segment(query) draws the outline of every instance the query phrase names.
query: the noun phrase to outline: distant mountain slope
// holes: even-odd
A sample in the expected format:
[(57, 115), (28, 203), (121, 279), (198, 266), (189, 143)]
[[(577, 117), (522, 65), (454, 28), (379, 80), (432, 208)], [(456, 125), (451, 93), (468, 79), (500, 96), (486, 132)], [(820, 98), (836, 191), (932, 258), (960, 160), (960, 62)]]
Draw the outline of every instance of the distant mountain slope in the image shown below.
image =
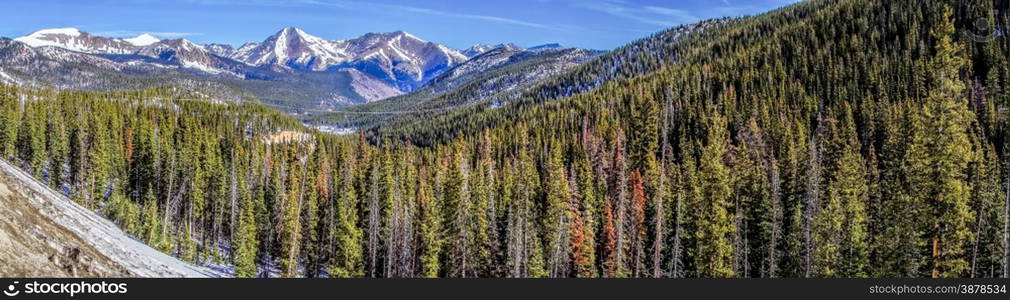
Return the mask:
[[(123, 83), (137, 81), (178, 84), (177, 75), (191, 75), (187, 80), (204, 80), (209, 89), (242, 90), (281, 110), (292, 112), (324, 110), (383, 99), (413, 91), (444, 72), (468, 60), (469, 56), (439, 44), (423, 40), (404, 31), (385, 33), (371, 33), (345, 40), (328, 40), (311, 35), (298, 28), (285, 28), (261, 42), (248, 43), (238, 48), (222, 44), (200, 45), (185, 39), (161, 40), (146, 33), (132, 38), (111, 38), (98, 36), (73, 28), (43, 29), (13, 40), (38, 51), (62, 56), (57, 63), (47, 57), (19, 51), (19, 62), (0, 61), (0, 82), (19, 84), (50, 85), (59, 89), (116, 89), (145, 87)], [(41, 70), (29, 69), (26, 65), (39, 65), (34, 59), (48, 59)], [(4, 42), (2, 47), (13, 47), (11, 42)], [(222, 84), (232, 85), (226, 88), (216, 86)]]
[[(566, 49), (558, 44), (548, 44), (516, 52), (515, 47), (508, 45), (489, 50), (480, 45), (470, 49), (474, 51), (485, 50), (482, 54), (471, 59), (474, 63), (469, 62), (449, 71), (441, 78), (433, 79), (428, 88), (419, 90), (414, 93), (377, 102), (351, 107), (338, 112), (307, 117), (305, 121), (318, 126), (345, 128), (408, 128), (425, 126), (435, 116), (451, 115), (454, 121), (467, 118), (468, 112), (454, 111), (458, 108), (468, 107), (470, 111), (499, 107), (521, 98), (535, 98), (542, 102), (553, 100), (589, 91), (611, 81), (628, 78), (655, 71), (673, 63), (680, 48), (677, 44), (684, 38), (725, 24), (730, 19), (715, 19), (673, 28), (639, 40), (610, 52), (602, 54), (597, 52), (574, 48)], [(518, 60), (523, 63), (504, 64), (501, 68), (489, 68), (503, 60)], [(563, 64), (568, 68), (557, 68), (556, 62), (580, 62), (577, 64)], [(522, 56), (510, 57), (509, 53), (526, 53)], [(490, 75), (473, 76), (467, 74), (494, 74)], [(454, 90), (442, 93), (448, 87)], [(463, 71), (472, 68), (476, 71)]]
[(75, 28), (55, 28), (36, 31), (26, 36), (21, 37), (14, 39), (34, 47), (52, 46), (80, 52), (96, 54), (123, 54), (132, 53), (139, 46), (138, 41), (142, 44), (148, 41), (143, 35), (130, 40), (100, 37), (92, 35)]
[(519, 90), (556, 75), (561, 74), (601, 54), (603, 52), (576, 48), (560, 50), (529, 51), (512, 45), (506, 45), (485, 52), (447, 71), (413, 93), (366, 104), (346, 108), (339, 112), (319, 114), (304, 119), (311, 124), (329, 127), (371, 127), (399, 117), (399, 112), (418, 110), (447, 110), (460, 105), (468, 105), (476, 102), (489, 103), (493, 95)]
[(161, 64), (154, 59), (142, 59), (116, 60), (121, 55), (107, 56), (99, 56), (52, 47), (33, 48), (26, 44), (9, 39), (0, 38), (0, 82), (29, 87), (53, 87), (61, 89), (88, 90), (109, 90), (134, 89), (162, 85), (173, 85), (185, 90), (222, 100), (240, 101), (246, 98), (251, 98), (252, 94), (222, 82), (207, 79), (187, 70)]
[(0, 276), (5, 277), (221, 277), (225, 274), (191, 265), (164, 254), (128, 236), (111, 222), (80, 206), (65, 197), (39, 183), (29, 175), (5, 162), (0, 160), (0, 215), (4, 216), (0, 221), (0, 266)]
[(252, 43), (230, 53), (229, 57), (253, 66), (276, 65), (299, 69), (318, 71), (351, 68), (379, 79), (404, 92), (409, 92), (445, 70), (466, 61), (468, 57), (456, 51), (439, 44), (423, 40), (404, 31), (385, 33), (369, 33), (353, 39), (329, 41), (309, 34), (298, 28), (290, 27), (282, 30), (259, 43)]
[(351, 59), (351, 55), (326, 40), (309, 34), (297, 28), (287, 27), (252, 47), (243, 47), (232, 53), (231, 58), (255, 66), (272, 64), (302, 69), (324, 70), (331, 66)]

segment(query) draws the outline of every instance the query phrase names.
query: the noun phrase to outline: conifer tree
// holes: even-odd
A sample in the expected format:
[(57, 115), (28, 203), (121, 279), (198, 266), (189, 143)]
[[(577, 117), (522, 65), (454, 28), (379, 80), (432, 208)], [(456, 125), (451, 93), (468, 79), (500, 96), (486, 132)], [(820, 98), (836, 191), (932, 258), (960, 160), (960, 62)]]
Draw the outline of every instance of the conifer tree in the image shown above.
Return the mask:
[(421, 170), (417, 193), (416, 194), (419, 210), (419, 221), (420, 225), (418, 234), (420, 241), (420, 259), (420, 276), (428, 278), (435, 278), (439, 276), (440, 268), (440, 263), (439, 259), (441, 254), (442, 248), (440, 237), (441, 227), (441, 219), (440, 206), (438, 202), (434, 197), (433, 189), (426, 179), (427, 173)]
[[(258, 245), (256, 217), (253, 197), (262, 198), (262, 193), (257, 192), (251, 193), (245, 191), (241, 198), (240, 215), (238, 219), (237, 230), (236, 234), (232, 237), (233, 253), (233, 262), (235, 266), (235, 277), (251, 278), (259, 275), (258, 269), (256, 261)], [(241, 190), (246, 191), (244, 182), (240, 180), (239, 184)]]
[(546, 213), (543, 218), (543, 223), (546, 255), (548, 263), (549, 276), (557, 277), (567, 273), (565, 269), (568, 259), (567, 255), (568, 251), (567, 246), (568, 216), (569, 210), (568, 206), (570, 195), (568, 178), (566, 174), (560, 145), (555, 144), (551, 147), (545, 170), (545, 179), (543, 189), (546, 193)]
[(283, 213), (282, 216), (280, 237), (281, 239), (281, 272), (283, 277), (295, 277), (299, 276), (298, 269), (302, 235), (300, 222), (301, 210), (303, 200), (302, 179), (302, 167), (299, 156), (296, 150), (295, 146), (287, 146), (287, 157), (289, 160), (287, 174), (286, 194), (282, 202)]
[(47, 119), (46, 147), (50, 157), (50, 185), (58, 189), (63, 185), (64, 169), (67, 162), (69, 136), (68, 137), (64, 115), (60, 109), (49, 109)]
[(907, 159), (910, 166), (910, 190), (914, 201), (926, 204), (928, 208), (919, 215), (917, 222), (921, 222), (932, 250), (927, 265), (922, 267), (933, 277), (956, 277), (964, 275), (969, 269), (968, 260), (964, 255), (974, 236), (968, 225), (975, 218), (968, 204), (971, 188), (967, 183), (966, 172), (971, 154), (971, 142), (968, 137), (968, 129), (971, 125), (973, 116), (961, 96), (965, 84), (958, 78), (967, 62), (963, 56), (964, 46), (953, 40), (954, 32), (952, 9), (945, 5), (940, 10), (938, 23), (931, 29), (931, 35), (935, 40), (935, 54), (928, 64), (929, 70), (926, 76), (929, 85), (922, 111), (914, 118), (918, 128), (913, 133)]
[(22, 116), (18, 102), (13, 93), (4, 93), (3, 102), (2, 120), (3, 128), (1, 133), (0, 131), (0, 138), (2, 138), (2, 150), (3, 158), (6, 159), (13, 157), (15, 155), (16, 143)]
[(699, 169), (701, 199), (695, 199), (699, 215), (693, 218), (698, 224), (694, 236), (697, 249), (695, 262), (698, 277), (730, 277), (735, 276), (732, 263), (733, 249), (731, 243), (731, 239), (736, 229), (729, 211), (731, 207), (730, 197), (731, 193), (728, 171), (722, 160), (726, 152), (726, 120), (717, 112), (711, 112), (709, 118), (707, 144), (702, 153)]
[(337, 190), (336, 213), (338, 220), (336, 226), (330, 234), (332, 239), (336, 240), (335, 252), (329, 263), (329, 273), (331, 277), (343, 278), (364, 276), (364, 250), (361, 244), (363, 236), (362, 230), (358, 226), (358, 208), (359, 203), (355, 186), (355, 171), (354, 167), (357, 161), (352, 159), (346, 151), (341, 151), (341, 158), (344, 163), (341, 170), (341, 182)]

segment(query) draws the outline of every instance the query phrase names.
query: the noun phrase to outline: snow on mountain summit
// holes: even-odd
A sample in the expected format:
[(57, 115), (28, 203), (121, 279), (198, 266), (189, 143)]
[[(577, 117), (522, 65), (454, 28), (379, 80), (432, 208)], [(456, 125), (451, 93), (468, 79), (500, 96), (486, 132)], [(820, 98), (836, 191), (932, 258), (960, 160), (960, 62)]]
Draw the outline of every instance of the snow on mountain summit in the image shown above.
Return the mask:
[(158, 38), (146, 33), (144, 33), (132, 38), (128, 38), (123, 40), (135, 46), (145, 46), (156, 43), (160, 41)]
[(255, 44), (251, 47), (242, 47), (235, 52), (231, 58), (253, 65), (276, 64), (302, 69), (317, 70), (324, 70), (328, 67), (348, 60), (349, 56), (329, 42), (323, 39), (309, 34), (298, 28), (288, 27), (267, 38), (264, 42)]
[(21, 42), (33, 47), (37, 47), (52, 46), (80, 52), (91, 53), (122, 54), (131, 52), (134, 45), (121, 39), (108, 38), (95, 36), (75, 28), (55, 28), (36, 31), (26, 36), (20, 37), (14, 40)]
[(466, 61), (468, 57), (457, 51), (436, 43), (426, 41), (405, 31), (400, 31), (381, 33), (369, 33), (362, 36), (344, 40), (326, 40), (307, 33), (301, 29), (293, 27), (283, 29), (259, 43), (248, 43), (237, 50), (228, 57), (252, 66), (275, 65), (296, 69), (319, 71), (347, 68), (354, 68), (395, 86), (402, 91), (409, 91), (451, 67)]
[(368, 74), (391, 83), (396, 84), (397, 88), (405, 92), (413, 90), (446, 70), (467, 60), (467, 56), (440, 44), (426, 41), (404, 31), (385, 33), (369, 33), (357, 38), (334, 42), (347, 48), (349, 52), (355, 54), (355, 59), (349, 64), (360, 70), (365, 70)]
[(504, 43), (495, 45), (483, 44), (476, 44), (466, 49), (460, 50), (460, 53), (464, 55), (469, 58), (473, 58), (491, 50), (501, 48), (505, 48), (511, 51), (523, 50), (525, 49), (521, 47), (512, 43)]
[(168, 62), (180, 65), (185, 68), (194, 69), (211, 74), (219, 74), (226, 71), (222, 69), (226, 64), (222, 58), (213, 55), (205, 46), (194, 43), (186, 39), (173, 39), (159, 41), (139, 49), (136, 54), (159, 59)]
[[(347, 89), (364, 101), (372, 101), (412, 91), (480, 54), (496, 49), (525, 50), (512, 44), (478, 45), (465, 50), (455, 50), (438, 43), (427, 41), (406, 31), (368, 33), (360, 36), (346, 39), (325, 39), (295, 27), (285, 27), (260, 42), (250, 42), (237, 47), (225, 44), (197, 44), (185, 39), (172, 39), (162, 40), (147, 32), (133, 37), (115, 38), (98, 36), (75, 28), (63, 28), (43, 29), (15, 39), (18, 44), (44, 51), (67, 50), (86, 56), (127, 66), (146, 65), (168, 69), (177, 68), (220, 77), (272, 80), (316, 72), (328, 73), (317, 76), (326, 76), (338, 73), (350, 75)], [(344, 88), (335, 88), (339, 92)]]
[(55, 35), (78, 36), (83, 32), (76, 28), (70, 27), (65, 28), (58, 28), (44, 29), (33, 32), (28, 37), (40, 38), (44, 38), (46, 36), (51, 35)]

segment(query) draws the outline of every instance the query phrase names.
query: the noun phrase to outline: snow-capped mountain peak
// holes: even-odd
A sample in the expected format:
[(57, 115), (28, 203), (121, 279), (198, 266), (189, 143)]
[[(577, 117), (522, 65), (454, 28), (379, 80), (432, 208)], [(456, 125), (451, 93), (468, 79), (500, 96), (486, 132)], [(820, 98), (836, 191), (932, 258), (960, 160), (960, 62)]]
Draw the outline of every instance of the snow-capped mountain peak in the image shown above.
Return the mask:
[(484, 44), (476, 44), (466, 49), (460, 50), (461, 54), (471, 58), (481, 54), (495, 48), (495, 46)]
[(332, 65), (348, 60), (348, 55), (336, 47), (330, 42), (294, 27), (288, 27), (267, 38), (264, 42), (256, 44), (247, 44), (236, 51), (231, 58), (253, 65), (276, 64), (302, 69), (323, 70)]
[(503, 43), (495, 45), (481, 44), (477, 44), (466, 49), (460, 50), (459, 52), (469, 58), (473, 58), (491, 50), (501, 48), (505, 48), (511, 51), (524, 50), (526, 49), (512, 43)]
[(61, 28), (45, 29), (37, 31), (25, 36), (14, 39), (33, 47), (41, 47), (48, 46), (57, 47), (80, 52), (93, 53), (115, 53), (117, 54), (128, 53), (133, 45), (120, 39), (114, 39), (94, 36), (75, 28), (70, 27), (66, 28)]
[[(379, 99), (411, 91), (482, 53), (495, 50), (510, 51), (521, 48), (510, 44), (490, 45), (476, 45), (462, 52), (434, 42), (430, 42), (405, 31), (370, 33), (348, 39), (328, 40), (308, 33), (300, 28), (288, 27), (276, 32), (260, 42), (250, 42), (237, 47), (224, 44), (197, 44), (185, 39), (161, 39), (147, 33), (132, 37), (116, 38), (102, 37), (74, 28), (57, 28), (40, 30), (16, 39), (15, 45), (30, 50), (37, 47), (39, 52), (55, 52), (61, 57), (92, 58), (110, 67), (104, 69), (118, 69), (145, 66), (168, 69), (181, 69), (225, 77), (270, 80), (313, 73), (312, 76), (327, 76), (340, 73), (350, 75), (352, 93), (367, 101)], [(494, 66), (487, 62), (498, 55), (480, 60), (482, 66)]]
[(58, 28), (44, 29), (36, 31), (25, 37), (38, 38), (44, 38), (51, 35), (62, 35), (74, 37), (81, 35), (82, 31), (76, 28), (72, 27), (67, 27), (63, 28)]
[(149, 34), (141, 34), (136, 37), (124, 39), (104, 37), (93, 35), (76, 28), (69, 27), (63, 28), (43, 29), (22, 37), (16, 38), (15, 40), (26, 44), (32, 47), (56, 47), (74, 51), (95, 54), (131, 54), (141, 47), (157, 43), (159, 39)]
[(354, 58), (350, 63), (353, 67), (362, 70), (373, 76), (394, 84), (402, 91), (410, 91), (446, 70), (467, 60), (466, 56), (456, 51), (442, 45), (424, 40), (404, 31), (382, 33), (369, 33), (359, 37), (347, 40), (333, 42), (341, 47), (345, 47), (349, 53), (353, 54)]
[(562, 50), (567, 48), (557, 43), (551, 43), (549, 44), (545, 44), (532, 47), (527, 50), (534, 51), (539, 51), (558, 50)]
[(145, 46), (159, 42), (161, 40), (152, 35), (145, 33), (132, 38), (128, 38), (123, 40), (135, 46)]
[(138, 50), (136, 54), (154, 58), (167, 62), (179, 65), (185, 68), (194, 69), (211, 74), (219, 74), (227, 71), (221, 68), (225, 65), (222, 59), (213, 55), (205, 46), (194, 43), (186, 39), (173, 39), (169, 40), (163, 40), (143, 47)]

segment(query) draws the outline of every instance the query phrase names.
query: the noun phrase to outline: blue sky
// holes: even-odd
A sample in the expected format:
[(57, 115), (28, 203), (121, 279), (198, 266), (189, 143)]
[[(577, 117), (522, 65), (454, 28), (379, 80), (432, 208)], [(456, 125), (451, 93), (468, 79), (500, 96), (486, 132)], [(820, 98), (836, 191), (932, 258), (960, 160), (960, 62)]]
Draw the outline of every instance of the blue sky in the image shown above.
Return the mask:
[(215, 42), (236, 45), (251, 41), (260, 41), (284, 27), (293, 26), (327, 39), (345, 39), (366, 33), (405, 30), (427, 40), (441, 43), (454, 48), (464, 48), (477, 43), (494, 44), (511, 41), (524, 47), (556, 42), (564, 45), (600, 49), (611, 49), (666, 28), (716, 17), (752, 15), (790, 4), (796, 0), (511, 0), (442, 0), (438, 1), (374, 0), (92, 0), (62, 1), (52, 0), (2, 0), (4, 9), (0, 13), (0, 37), (18, 37), (42, 28), (75, 27), (98, 35), (124, 37), (146, 32), (162, 38), (184, 37), (199, 43)]

